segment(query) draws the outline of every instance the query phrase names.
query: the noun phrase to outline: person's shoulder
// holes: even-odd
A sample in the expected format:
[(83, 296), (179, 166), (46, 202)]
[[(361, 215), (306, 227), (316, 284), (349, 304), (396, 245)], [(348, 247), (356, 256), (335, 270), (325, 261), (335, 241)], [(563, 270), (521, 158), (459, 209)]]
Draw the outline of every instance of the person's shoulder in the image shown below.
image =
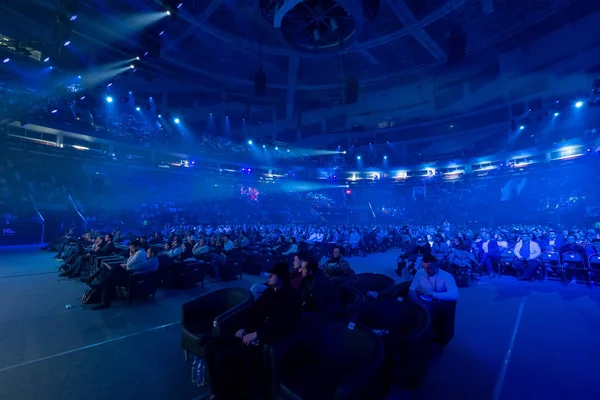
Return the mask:
[(439, 272), (440, 277), (444, 278), (445, 279), (454, 279), (453, 275), (445, 270), (439, 269), (438, 274)]

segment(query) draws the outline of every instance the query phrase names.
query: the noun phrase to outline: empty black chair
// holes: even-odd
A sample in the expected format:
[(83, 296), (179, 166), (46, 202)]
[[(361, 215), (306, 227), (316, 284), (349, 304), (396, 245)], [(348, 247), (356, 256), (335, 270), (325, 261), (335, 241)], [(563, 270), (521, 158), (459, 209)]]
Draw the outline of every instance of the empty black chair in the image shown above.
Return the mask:
[(353, 287), (347, 286), (340, 286), (340, 292), (342, 303), (342, 308), (335, 315), (350, 317), (354, 315), (359, 309), (363, 304), (365, 300), (365, 295), (357, 289)]
[(130, 275), (128, 281), (127, 294), (129, 306), (133, 305), (131, 300), (135, 297), (146, 297), (151, 296), (154, 302), (156, 292), (158, 287), (158, 271), (148, 271), (136, 273)]
[(254, 297), (249, 290), (237, 288), (229, 288), (220, 290), (204, 295), (182, 305), (181, 344), (187, 360), (190, 353), (199, 357), (204, 357), (204, 348), (208, 342), (223, 335), (234, 335), (235, 331), (246, 322), (247, 314), (253, 302)]
[(338, 285), (344, 285), (351, 286), (354, 281), (355, 275), (351, 275), (349, 276), (340, 276), (332, 278), (331, 277), (332, 282), (336, 283)]
[(390, 299), (397, 300), (401, 297), (405, 301), (408, 297), (408, 295), (412, 281), (406, 281), (396, 285), (386, 292), (384, 296), (386, 299)]
[(362, 273), (354, 276), (354, 279), (349, 282), (348, 284), (354, 287), (366, 295), (369, 292), (376, 292), (380, 295), (384, 294), (391, 290), (395, 284), (395, 281), (390, 277), (386, 275), (374, 273)]
[(206, 268), (206, 262), (195, 260), (186, 261), (174, 263), (172, 269), (173, 285), (177, 287), (188, 287), (200, 283), (203, 287)]
[(409, 389), (414, 389), (422, 383), (428, 372), (430, 332), (430, 319), (428, 311), (420, 305), (409, 301), (388, 299), (379, 299), (378, 301), (368, 302), (361, 308), (356, 316), (356, 320), (369, 327), (379, 332), (386, 351), (386, 367), (384, 373), (386, 383), (400, 386)]
[(269, 351), (271, 366), (273, 391), (271, 399), (304, 400), (376, 400), (386, 394), (381, 382), (381, 373), (384, 361), (384, 350), (380, 339), (367, 327), (358, 323), (349, 323), (345, 320), (325, 319), (304, 327), (291, 337), (270, 347)]

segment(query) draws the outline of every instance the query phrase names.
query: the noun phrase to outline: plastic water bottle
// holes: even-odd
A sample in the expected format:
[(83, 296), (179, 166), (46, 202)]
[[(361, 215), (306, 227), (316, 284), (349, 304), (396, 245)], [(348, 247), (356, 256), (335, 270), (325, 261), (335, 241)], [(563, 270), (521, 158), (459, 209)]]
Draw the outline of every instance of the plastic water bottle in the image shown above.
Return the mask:
[(199, 388), (206, 385), (205, 375), (206, 377), (206, 365), (204, 360), (200, 358), (199, 358), (196, 364), (196, 384)]
[(191, 377), (191, 381), (194, 383), (196, 383), (197, 370), (198, 360), (199, 360), (198, 357), (194, 356), (192, 362)]

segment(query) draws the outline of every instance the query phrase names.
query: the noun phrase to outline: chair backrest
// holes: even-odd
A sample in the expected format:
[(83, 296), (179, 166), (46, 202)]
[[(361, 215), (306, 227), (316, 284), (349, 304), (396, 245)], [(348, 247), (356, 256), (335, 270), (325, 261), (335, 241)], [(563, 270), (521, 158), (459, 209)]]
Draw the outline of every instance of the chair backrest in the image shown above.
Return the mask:
[(583, 263), (584, 261), (582, 255), (576, 252), (567, 252), (563, 254), (563, 262), (568, 263)]
[(394, 339), (403, 338), (420, 338), (429, 330), (430, 324), (430, 319), (428, 311), (422, 306), (413, 302), (390, 299), (386, 299), (368, 303), (362, 307), (356, 317), (359, 322), (373, 329), (383, 329), (388, 330)]
[(393, 288), (395, 284), (394, 280), (390, 277), (386, 275), (373, 273), (364, 273), (355, 275), (353, 281), (351, 285), (365, 294), (370, 291), (374, 291), (379, 293), (388, 291)]
[(323, 370), (335, 370), (336, 374), (343, 375), (369, 364), (369, 361), (383, 358), (384, 350), (380, 339), (374, 334), (370, 328), (357, 322), (349, 322), (343, 319), (325, 319), (308, 325), (298, 333), (297, 340), (291, 349), (284, 357), (284, 361), (305, 363), (309, 362), (327, 367)]
[(544, 262), (551, 263), (560, 263), (560, 255), (558, 252), (550, 251), (546, 251), (548, 252), (543, 252), (541, 256), (541, 260)]
[(207, 296), (206, 300), (211, 302), (212, 308), (217, 311), (217, 315), (223, 314), (232, 309), (247, 303), (252, 303), (253, 299), (253, 295), (249, 290), (240, 288), (226, 288), (204, 295)]
[(600, 255), (596, 254), (589, 256), (588, 262), (590, 267), (590, 268), (596, 270), (600, 270)]

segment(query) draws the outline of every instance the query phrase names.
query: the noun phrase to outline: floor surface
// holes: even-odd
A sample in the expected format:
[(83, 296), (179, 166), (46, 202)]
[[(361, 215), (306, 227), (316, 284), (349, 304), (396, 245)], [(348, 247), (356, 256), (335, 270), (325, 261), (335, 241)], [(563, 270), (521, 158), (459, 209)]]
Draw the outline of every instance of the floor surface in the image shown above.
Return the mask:
[[(35, 247), (0, 248), (0, 400), (81, 400), (127, 399), (164, 400), (189, 400), (201, 398), (205, 392), (190, 382), (190, 366), (185, 362), (179, 344), (180, 337), (179, 324), (181, 303), (218, 288), (237, 286), (246, 287), (265, 279), (252, 276), (236, 282), (211, 284), (189, 290), (159, 292), (155, 303), (137, 300), (132, 307), (116, 301), (111, 309), (94, 312), (81, 306), (79, 299), (85, 288), (84, 284), (56, 277), (58, 264), (51, 256)], [(590, 289), (581, 285), (565, 287), (556, 282), (534, 283), (517, 282), (510, 276), (462, 289), (456, 317), (456, 335), (447, 348), (444, 357), (434, 362), (424, 385), (413, 393), (393, 390), (388, 399), (473, 399), (480, 400), (563, 399), (600, 399), (600, 389), (596, 384), (600, 363), (597, 338), (600, 331), (600, 288)], [(396, 253), (389, 252), (349, 260), (356, 272), (379, 272), (394, 276)]]

